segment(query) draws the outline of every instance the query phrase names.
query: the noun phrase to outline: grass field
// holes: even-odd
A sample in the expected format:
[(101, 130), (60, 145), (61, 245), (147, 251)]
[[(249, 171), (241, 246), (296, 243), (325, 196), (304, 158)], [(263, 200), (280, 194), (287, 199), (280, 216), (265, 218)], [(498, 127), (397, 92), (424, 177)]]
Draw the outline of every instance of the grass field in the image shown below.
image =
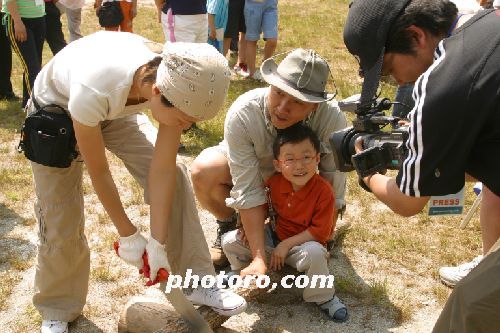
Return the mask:
[[(441, 265), (451, 265), (470, 260), (481, 252), (480, 232), (477, 214), (465, 230), (457, 229), (462, 216), (431, 217), (423, 212), (411, 218), (403, 218), (393, 213), (358, 186), (356, 174), (350, 173), (348, 183), (348, 212), (346, 216), (352, 223), (352, 227), (342, 240), (339, 256), (345, 256), (352, 267), (346, 270), (334, 268), (338, 293), (358, 306), (369, 305), (387, 311), (387, 316), (398, 325), (411, 322), (415, 314), (428, 305), (422, 299), (437, 303), (439, 309), (447, 298), (450, 290), (440, 284), (436, 273)], [(0, 101), (0, 282), (0, 312), (10, 310), (26, 271), (35, 266), (36, 244), (36, 223), (32, 209), (34, 198), (30, 167), (23, 155), (17, 153), (18, 132), (24, 117), (18, 102)], [(285, 0), (279, 2), (280, 20), (280, 33), (277, 54), (299, 47), (314, 49), (330, 62), (339, 100), (359, 92), (361, 82), (357, 75), (358, 68), (354, 59), (346, 50), (342, 40), (342, 28), (346, 17), (348, 0), (318, 0), (313, 3), (305, 0)], [(111, 269), (105, 257), (116, 235), (110, 226), (110, 222), (96, 198), (86, 175), (84, 183), (87, 206), (87, 236), (90, 240), (93, 256), (91, 279), (95, 282), (117, 281), (123, 273)], [(189, 132), (183, 137), (189, 157), (195, 157), (202, 149), (221, 141), (225, 113), (235, 98), (244, 92), (265, 84), (252, 81), (236, 79), (232, 81), (224, 110), (215, 119), (200, 123), (199, 130)], [(153, 7), (141, 7), (134, 23), (134, 31), (156, 42), (163, 42), (163, 35)], [(126, 210), (135, 211), (138, 218), (148, 217), (148, 209), (142, 202), (140, 188), (127, 173), (118, 173), (115, 179), (127, 193)], [(29, 304), (23, 311), (23, 325), (15, 332), (28, 332), (41, 320)], [(99, 30), (96, 17), (88, 7), (84, 13), (82, 31), (85, 35)], [(17, 57), (13, 56), (14, 65), (12, 79), (16, 94), (21, 95), (22, 72)], [(113, 290), (111, 297), (127, 297), (139, 290), (131, 283)], [(381, 95), (392, 97), (396, 88), (391, 82), (383, 82)], [(467, 211), (474, 199), (470, 184), (465, 188)], [(88, 304), (85, 314), (87, 318), (100, 317), (101, 313)], [(46, 44), (43, 56), (44, 64), (52, 57)], [(110, 156), (112, 168), (123, 168), (116, 158)], [(140, 227), (146, 229), (147, 219)], [(262, 56), (260, 52), (257, 59), (258, 64)]]

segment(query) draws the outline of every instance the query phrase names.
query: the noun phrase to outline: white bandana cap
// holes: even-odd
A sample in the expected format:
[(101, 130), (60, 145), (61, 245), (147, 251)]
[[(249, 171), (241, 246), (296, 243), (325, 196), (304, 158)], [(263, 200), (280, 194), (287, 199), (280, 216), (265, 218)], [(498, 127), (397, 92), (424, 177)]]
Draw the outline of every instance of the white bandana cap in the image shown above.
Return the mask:
[(204, 120), (213, 118), (222, 107), (228, 91), (231, 75), (227, 60), (219, 51), (209, 44), (202, 43), (166, 42), (162, 54), (163, 59), (158, 68), (156, 84), (164, 97), (184, 113), (197, 119)]

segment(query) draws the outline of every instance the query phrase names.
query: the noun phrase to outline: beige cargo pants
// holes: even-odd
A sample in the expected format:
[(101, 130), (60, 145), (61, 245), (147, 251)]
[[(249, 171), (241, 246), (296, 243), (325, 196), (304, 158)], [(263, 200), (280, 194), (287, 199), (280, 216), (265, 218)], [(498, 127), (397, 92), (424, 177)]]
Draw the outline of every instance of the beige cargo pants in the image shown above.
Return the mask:
[[(34, 302), (43, 319), (72, 321), (80, 315), (85, 304), (88, 288), (90, 265), (90, 252), (84, 232), (84, 204), (82, 188), (82, 161), (75, 160), (69, 168), (51, 168), (32, 162), (32, 166), (36, 195), (35, 211), (39, 226), (38, 261), (36, 268)], [(166, 244), (167, 252), (173, 273), (182, 274), (190, 267), (198, 275), (215, 274), (211, 261), (208, 247), (200, 223), (191, 185), (184, 165), (178, 162), (175, 194), (173, 208), (168, 227), (169, 232)], [(121, 159), (131, 174), (147, 192), (147, 177), (150, 163), (152, 158), (157, 131), (145, 115), (134, 115), (121, 119), (103, 122), (101, 126), (104, 140), (107, 149)], [(113, 250), (109, 249), (109, 256), (115, 255)]]
[[(328, 256), (326, 248), (316, 241), (309, 241), (299, 245), (295, 246), (290, 249), (285, 259), (285, 263), (300, 272), (304, 272), (307, 277), (307, 281), (313, 281), (313, 275), (325, 277), (330, 276), (327, 260)], [(244, 268), (251, 262), (252, 258), (250, 249), (241, 240), (236, 229), (223, 235), (222, 240), (222, 248), (227, 257), (233, 271), (238, 271)], [(324, 287), (320, 288), (319, 283), (314, 287), (307, 285), (303, 290), (303, 298), (305, 302), (323, 303), (332, 299), (335, 294), (335, 290), (332, 282), (331, 288), (325, 283)], [(265, 224), (265, 245), (266, 253), (270, 254), (275, 248), (272, 237), (272, 232), (269, 224)]]

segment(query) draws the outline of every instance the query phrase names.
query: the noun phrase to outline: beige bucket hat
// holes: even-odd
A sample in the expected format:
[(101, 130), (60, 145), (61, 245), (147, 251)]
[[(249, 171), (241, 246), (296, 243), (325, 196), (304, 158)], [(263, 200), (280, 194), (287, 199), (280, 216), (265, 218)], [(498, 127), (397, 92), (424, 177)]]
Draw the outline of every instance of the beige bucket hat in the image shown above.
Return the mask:
[(334, 98), (336, 94), (330, 94), (326, 92), (326, 86), (328, 78), (330, 74), (330, 69), (326, 61), (313, 50), (300, 48), (292, 51), (277, 65), (274, 57), (265, 60), (261, 66), (261, 71), (263, 79), (268, 83), (278, 88), (304, 102), (317, 103), (325, 102)]
[(164, 97), (184, 113), (197, 119), (204, 120), (213, 118), (222, 107), (228, 91), (231, 75), (227, 60), (222, 54), (211, 45), (204, 43), (189, 43), (177, 42), (173, 43), (167, 42), (163, 49), (162, 55), (163, 59), (158, 68), (156, 84)]

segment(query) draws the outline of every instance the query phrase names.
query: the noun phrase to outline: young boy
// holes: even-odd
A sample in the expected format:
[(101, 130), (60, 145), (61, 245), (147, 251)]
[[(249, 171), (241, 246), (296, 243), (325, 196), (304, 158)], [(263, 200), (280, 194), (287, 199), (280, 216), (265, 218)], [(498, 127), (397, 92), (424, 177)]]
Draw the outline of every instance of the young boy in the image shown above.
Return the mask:
[[(279, 172), (266, 181), (270, 191), (270, 200), (277, 215), (275, 224), (272, 220), (265, 227), (266, 250), (270, 252), (270, 269), (280, 270), (285, 263), (306, 274), (311, 282), (313, 275), (329, 276), (326, 245), (334, 228), (335, 201), (332, 186), (317, 173), (320, 156), (320, 142), (313, 130), (300, 123), (279, 132), (273, 147), (275, 169)], [(345, 322), (348, 317), (347, 307), (337, 297), (333, 286), (321, 288), (305, 287), (303, 297), (306, 302), (314, 302), (335, 322)], [(238, 231), (234, 230), (225, 234), (222, 240), (222, 247), (234, 271), (242, 270), (251, 259), (251, 254)]]

